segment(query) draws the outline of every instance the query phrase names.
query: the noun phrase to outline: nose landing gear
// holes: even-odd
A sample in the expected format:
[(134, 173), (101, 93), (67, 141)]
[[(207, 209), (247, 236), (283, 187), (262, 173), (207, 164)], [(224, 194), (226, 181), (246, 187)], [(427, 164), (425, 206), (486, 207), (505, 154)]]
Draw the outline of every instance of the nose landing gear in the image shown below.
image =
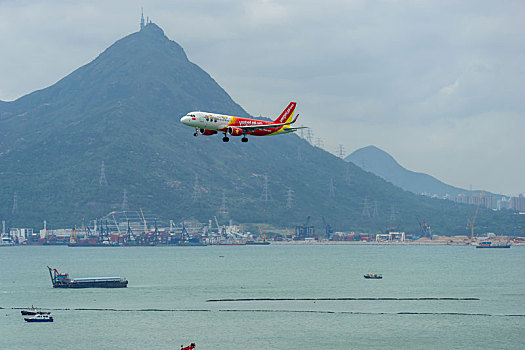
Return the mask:
[(197, 127), (193, 135), (194, 136), (196, 136), (194, 137), (198, 136), (198, 129)]

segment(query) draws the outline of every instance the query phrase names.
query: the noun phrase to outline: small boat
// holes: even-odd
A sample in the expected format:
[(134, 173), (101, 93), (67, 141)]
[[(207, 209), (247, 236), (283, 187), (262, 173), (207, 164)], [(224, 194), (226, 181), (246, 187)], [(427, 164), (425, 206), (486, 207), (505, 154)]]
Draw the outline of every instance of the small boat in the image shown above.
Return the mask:
[(27, 322), (53, 322), (53, 317), (48, 314), (37, 314), (33, 316), (25, 318), (23, 319)]
[(382, 279), (382, 275), (380, 274), (373, 274), (367, 273), (369, 274), (365, 274), (364, 277), (366, 279)]
[(31, 316), (41, 314), (45, 315), (49, 315), (51, 313), (49, 312), (45, 312), (38, 309), (33, 306), (30, 307), (25, 310), (21, 310), (21, 314), (25, 316), (29, 315)]

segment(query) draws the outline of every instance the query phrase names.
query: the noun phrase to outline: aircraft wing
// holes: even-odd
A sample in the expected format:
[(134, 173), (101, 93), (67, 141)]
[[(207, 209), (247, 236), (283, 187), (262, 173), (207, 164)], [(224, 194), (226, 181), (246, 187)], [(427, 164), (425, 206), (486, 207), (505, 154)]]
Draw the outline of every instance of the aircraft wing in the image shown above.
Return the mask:
[(294, 132), (300, 129), (304, 129), (309, 127), (300, 126), (302, 127), (296, 127), (286, 128), (282, 130), (281, 129), (281, 133), (287, 133)]

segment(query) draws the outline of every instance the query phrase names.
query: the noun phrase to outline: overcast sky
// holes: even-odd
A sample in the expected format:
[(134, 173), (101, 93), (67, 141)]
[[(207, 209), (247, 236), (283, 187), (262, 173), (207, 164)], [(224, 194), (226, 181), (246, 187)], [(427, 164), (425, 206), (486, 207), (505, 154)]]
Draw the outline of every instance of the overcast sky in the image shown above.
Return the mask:
[(525, 1), (431, 1), (350, 1), (286, 1), (196, 0), (174, 1), (97, 0), (91, 1), (20, 1), (0, 0), (0, 100), (9, 101), (52, 84), (96, 57), (115, 41), (138, 30), (141, 10), (163, 29), (168, 37), (182, 45), (190, 59), (206, 71), (250, 114), (276, 117), (292, 99), (298, 102), (299, 123), (312, 127), (315, 140), (320, 139), (325, 149), (333, 153), (343, 144), (346, 154), (368, 145), (374, 145), (388, 152), (402, 165), (410, 170), (428, 173), (451, 185), (512, 195), (525, 192)]

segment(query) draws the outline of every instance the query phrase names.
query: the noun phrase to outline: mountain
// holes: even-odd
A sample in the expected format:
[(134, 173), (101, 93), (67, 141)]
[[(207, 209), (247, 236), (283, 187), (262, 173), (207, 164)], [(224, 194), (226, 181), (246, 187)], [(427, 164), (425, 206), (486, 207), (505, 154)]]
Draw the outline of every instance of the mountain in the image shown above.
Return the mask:
[[(463, 189), (446, 184), (430, 175), (411, 171), (403, 167), (390, 155), (386, 152), (372, 145), (358, 149), (346, 157), (345, 160), (354, 164), (360, 167), (364, 170), (368, 171), (405, 190), (418, 194), (436, 195), (442, 198), (448, 195), (453, 199), (459, 194), (470, 194), (479, 195), (480, 191), (471, 191)], [(500, 199), (503, 195), (490, 194)]]
[[(431, 223), (435, 233), (464, 233), (466, 218), (473, 215), (473, 207), (414, 195), (390, 184), (380, 178), (338, 158), (294, 135), (254, 138), (245, 144), (235, 137), (225, 144), (218, 135), (193, 137), (193, 130), (178, 122), (181, 116), (192, 110), (202, 110), (241, 116), (250, 116), (208, 74), (189, 60), (181, 46), (167, 38), (160, 27), (151, 22), (141, 30), (117, 41), (95, 59), (49, 87), (0, 105), (0, 218), (12, 227), (41, 227), (43, 220), (47, 220), (49, 228), (67, 227), (123, 209), (147, 211), (164, 220), (172, 219), (177, 222), (191, 217), (205, 223), (227, 207), (227, 213), (218, 218), (248, 224), (267, 223), (277, 227), (292, 228), (310, 216), (319, 233), (325, 220), (338, 230), (365, 232), (379, 232), (392, 225), (408, 231), (419, 231), (415, 214)], [(511, 232), (516, 225), (511, 214), (481, 210), (476, 222), (480, 229), (496, 232)], [(276, 116), (285, 106), (286, 102), (275, 106)]]

